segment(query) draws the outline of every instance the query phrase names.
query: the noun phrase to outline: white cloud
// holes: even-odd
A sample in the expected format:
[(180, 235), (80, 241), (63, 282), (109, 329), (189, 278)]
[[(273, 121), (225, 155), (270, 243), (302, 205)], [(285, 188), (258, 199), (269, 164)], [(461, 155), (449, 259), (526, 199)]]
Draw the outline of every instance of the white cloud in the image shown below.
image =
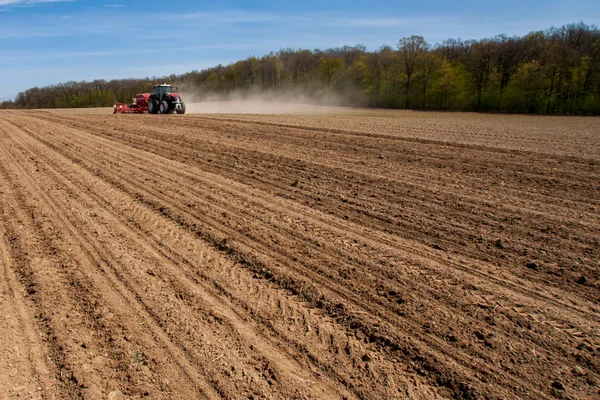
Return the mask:
[(0, 0), (0, 6), (20, 5), (21, 4), (25, 5), (41, 3), (67, 2), (73, 1), (75, 0)]
[(7, 6), (17, 4), (26, 4), (45, 3), (56, 3), (68, 1), (73, 1), (71, 0), (0, 0), (0, 6)]
[(165, 13), (160, 16), (166, 20), (183, 20), (208, 22), (216, 24), (229, 23), (254, 23), (276, 21), (289, 20), (293, 16), (286, 14), (262, 13), (256, 13), (231, 10), (222, 10), (224, 11), (212, 12), (197, 12), (182, 14), (177, 14)]
[(248, 49), (254, 46), (250, 44), (216, 44), (212, 45), (203, 45), (179, 47), (161, 47), (149, 49), (129, 49), (101, 51), (82, 51), (39, 53), (29, 52), (17, 55), (10, 55), (0, 52), (0, 67), (4, 64), (9, 64), (19, 62), (25, 62), (45, 60), (46, 61), (69, 58), (75, 58), (81, 60), (92, 58), (114, 57), (123, 56), (139, 55), (161, 53), (169, 52), (173, 53), (180, 52), (188, 52), (206, 50)]

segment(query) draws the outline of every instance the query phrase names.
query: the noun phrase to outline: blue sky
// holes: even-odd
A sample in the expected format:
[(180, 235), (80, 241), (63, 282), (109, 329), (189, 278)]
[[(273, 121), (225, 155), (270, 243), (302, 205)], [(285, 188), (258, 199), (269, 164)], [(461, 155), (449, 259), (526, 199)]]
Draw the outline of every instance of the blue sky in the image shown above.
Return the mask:
[(490, 1), (453, 0), (449, 1), (335, 0), (268, 1), (264, 0), (189, 1), (119, 0), (99, 1), (75, 0), (0, 0), (0, 93), (0, 102), (12, 98), (19, 92), (35, 86), (42, 86), (69, 81), (156, 76), (199, 70), (219, 64), (227, 64), (253, 55), (260, 56), (284, 48), (322, 49), (362, 43), (371, 51), (385, 44), (395, 46), (399, 38), (417, 33), (433, 44), (451, 38), (478, 39), (498, 34), (517, 35), (574, 22), (600, 25), (600, 0), (522, 0)]

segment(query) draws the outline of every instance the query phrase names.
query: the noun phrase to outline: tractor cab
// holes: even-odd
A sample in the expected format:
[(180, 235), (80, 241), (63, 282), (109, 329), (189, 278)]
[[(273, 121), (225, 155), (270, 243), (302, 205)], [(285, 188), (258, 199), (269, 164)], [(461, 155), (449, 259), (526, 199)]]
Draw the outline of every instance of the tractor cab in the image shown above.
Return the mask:
[(172, 87), (171, 85), (164, 84), (154, 85), (154, 95), (156, 95), (159, 100), (159, 101), (163, 99), (165, 94), (170, 93), (172, 93), (173, 89), (177, 89), (176, 87)]

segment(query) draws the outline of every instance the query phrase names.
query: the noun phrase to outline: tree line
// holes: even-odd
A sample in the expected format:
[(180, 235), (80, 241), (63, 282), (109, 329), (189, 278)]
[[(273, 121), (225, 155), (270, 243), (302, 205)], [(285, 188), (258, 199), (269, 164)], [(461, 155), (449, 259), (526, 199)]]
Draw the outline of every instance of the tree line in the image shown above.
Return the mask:
[(530, 33), (522, 37), (501, 35), (480, 40), (451, 39), (432, 46), (420, 36), (401, 37), (395, 47), (383, 46), (375, 51), (367, 51), (363, 44), (324, 50), (285, 49), (260, 57), (252, 57), (230, 64), (168, 77), (86, 82), (70, 82), (39, 88), (32, 88), (18, 94), (14, 101), (1, 103), (1, 108), (54, 108), (111, 106), (115, 101), (127, 102), (137, 93), (152, 91), (154, 82), (168, 81), (188, 92), (199, 93), (208, 97), (221, 96), (225, 98), (233, 93), (301, 93), (311, 98), (335, 95), (341, 105), (388, 108), (554, 114), (600, 114), (600, 29), (581, 23)]

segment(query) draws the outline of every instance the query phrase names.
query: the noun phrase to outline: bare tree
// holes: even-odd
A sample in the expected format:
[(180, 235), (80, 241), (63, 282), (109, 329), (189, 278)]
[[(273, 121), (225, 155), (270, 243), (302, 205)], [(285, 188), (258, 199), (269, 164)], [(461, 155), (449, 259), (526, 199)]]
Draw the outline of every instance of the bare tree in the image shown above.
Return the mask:
[(472, 44), (470, 53), (465, 63), (466, 68), (471, 73), (476, 93), (475, 94), (475, 111), (480, 111), (481, 109), (482, 98), (487, 86), (490, 75), (492, 70), (493, 44), (488, 38)]
[(422, 36), (414, 36), (401, 38), (398, 43), (398, 49), (404, 65), (404, 72), (402, 76), (405, 83), (406, 95), (405, 108), (410, 108), (410, 96), (413, 76), (416, 70), (418, 63), (421, 61), (428, 50), (429, 46)]

